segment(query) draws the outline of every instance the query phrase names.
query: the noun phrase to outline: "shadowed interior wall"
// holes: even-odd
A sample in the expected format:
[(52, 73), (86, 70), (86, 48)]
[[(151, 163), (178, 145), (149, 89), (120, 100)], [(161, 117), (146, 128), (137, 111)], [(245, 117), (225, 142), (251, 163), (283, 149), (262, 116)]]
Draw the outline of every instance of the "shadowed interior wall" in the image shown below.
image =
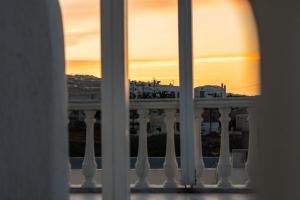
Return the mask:
[(300, 137), (299, 131), (300, 95), (300, 81), (299, 77), (300, 71), (300, 64), (299, 60), (300, 50), (300, 41), (299, 37), (300, 33), (300, 2), (292, 0), (283, 1), (279, 0), (275, 0), (271, 2), (267, 0), (251, 0), (253, 6), (257, 21), (259, 33), (261, 53), (262, 95), (259, 112), (260, 119), (259, 124), (259, 173), (260, 181), (258, 186), (258, 190), (263, 200), (280, 200), (284, 199), (295, 200), (300, 199), (299, 185), (300, 175), (299, 171), (300, 167), (300, 147), (299, 143)]
[(24, 1), (14, 0), (1, 1), (0, 12), (0, 58), (1, 62), (0, 73), (0, 89), (1, 93), (0, 104), (0, 111), (1, 115), (0, 122), (0, 199), (11, 200), (68, 200), (68, 168), (67, 156), (68, 151), (66, 121), (66, 95), (64, 63), (64, 50), (62, 24), (59, 6), (57, 0), (28, 0)]

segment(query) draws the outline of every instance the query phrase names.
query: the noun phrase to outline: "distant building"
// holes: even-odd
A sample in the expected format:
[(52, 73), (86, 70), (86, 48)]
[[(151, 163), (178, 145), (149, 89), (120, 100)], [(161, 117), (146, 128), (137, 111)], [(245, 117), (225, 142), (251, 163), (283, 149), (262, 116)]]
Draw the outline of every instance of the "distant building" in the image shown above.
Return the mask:
[(72, 100), (100, 100), (101, 98), (101, 79), (98, 78), (93, 76), (83, 75), (68, 75), (67, 78), (68, 91), (69, 99)]
[(236, 129), (243, 131), (247, 131), (249, 130), (248, 115), (249, 114), (237, 114), (236, 117)]
[[(83, 75), (68, 75), (67, 78), (69, 97), (70, 100), (90, 100), (101, 101), (101, 79), (93, 76)], [(166, 85), (161, 84), (161, 81), (154, 80), (149, 82), (139, 81), (130, 81), (130, 99), (135, 99), (174, 98), (180, 98), (180, 87), (172, 84)], [(221, 86), (213, 85), (207, 85), (194, 88), (195, 98), (215, 98), (234, 97), (238, 97), (243, 95), (233, 94), (228, 94), (226, 90), (226, 85), (221, 84)]]
[(162, 85), (161, 86), (160, 81), (153, 80), (152, 82), (132, 81), (130, 83), (130, 98), (132, 99), (151, 98), (178, 98), (179, 96), (179, 86), (175, 86), (171, 84), (169, 85)]
[(219, 98), (226, 97), (226, 85), (222, 84), (220, 85), (222, 86), (208, 85), (204, 86), (196, 87), (194, 91), (195, 95), (195, 98)]

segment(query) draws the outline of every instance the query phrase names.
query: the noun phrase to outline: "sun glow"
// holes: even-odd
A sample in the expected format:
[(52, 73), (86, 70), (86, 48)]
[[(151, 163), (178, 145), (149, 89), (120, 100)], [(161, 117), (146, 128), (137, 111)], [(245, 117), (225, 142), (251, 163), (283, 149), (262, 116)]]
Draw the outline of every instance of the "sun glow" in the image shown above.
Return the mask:
[[(224, 82), (230, 92), (254, 95), (260, 92), (259, 75), (259, 57), (255, 24), (249, 4), (247, 0), (193, 0), (194, 6), (193, 12), (194, 40), (194, 86), (210, 84), (219, 85)], [(179, 81), (178, 66), (178, 49), (177, 0), (128, 0), (129, 6), (129, 76), (130, 80), (140, 80), (149, 81), (154, 78), (166, 84), (173, 83), (177, 85)], [(84, 1), (80, 0), (60, 0), (64, 17), (66, 44), (67, 74), (87, 74), (100, 77), (100, 43), (99, 0)]]

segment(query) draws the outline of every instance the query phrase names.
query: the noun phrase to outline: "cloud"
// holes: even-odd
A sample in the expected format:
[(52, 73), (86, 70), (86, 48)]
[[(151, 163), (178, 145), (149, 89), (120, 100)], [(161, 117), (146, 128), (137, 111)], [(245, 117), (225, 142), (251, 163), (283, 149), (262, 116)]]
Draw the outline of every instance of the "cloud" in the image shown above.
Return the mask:
[(162, 11), (164, 10), (173, 9), (177, 7), (177, 0), (147, 0), (143, 1), (139, 0), (130, 0), (128, 1), (129, 9), (131, 12), (132, 10), (132, 14), (138, 14), (148, 12)]
[(79, 44), (85, 40), (87, 39), (94, 38), (98, 38), (100, 34), (98, 29), (94, 29), (94, 30), (83, 31), (77, 32), (67, 31), (65, 35), (66, 41), (67, 46), (73, 46)]
[(99, 22), (100, 20), (99, 1), (97, 0), (82, 1), (76, 0), (60, 0), (64, 22), (65, 26), (73, 28), (73, 27), (83, 25), (89, 24), (92, 22), (95, 24), (100, 24), (96, 22)]

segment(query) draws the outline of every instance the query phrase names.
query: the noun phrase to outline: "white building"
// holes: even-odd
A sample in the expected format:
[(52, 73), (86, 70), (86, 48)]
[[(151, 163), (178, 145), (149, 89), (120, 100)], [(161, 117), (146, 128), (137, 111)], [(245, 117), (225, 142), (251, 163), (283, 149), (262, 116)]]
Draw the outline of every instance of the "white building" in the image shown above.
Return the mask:
[(160, 81), (153, 80), (152, 82), (132, 81), (130, 83), (130, 92), (132, 96), (130, 97), (135, 98), (148, 98), (146, 97), (155, 98), (178, 98), (179, 96), (179, 86), (175, 86), (171, 84), (169, 85), (162, 85), (161, 86)]
[(195, 93), (195, 98), (213, 98), (222, 97), (226, 97), (226, 85), (222, 84), (221, 85), (221, 86), (212, 85), (208, 85), (197, 87), (194, 89)]

